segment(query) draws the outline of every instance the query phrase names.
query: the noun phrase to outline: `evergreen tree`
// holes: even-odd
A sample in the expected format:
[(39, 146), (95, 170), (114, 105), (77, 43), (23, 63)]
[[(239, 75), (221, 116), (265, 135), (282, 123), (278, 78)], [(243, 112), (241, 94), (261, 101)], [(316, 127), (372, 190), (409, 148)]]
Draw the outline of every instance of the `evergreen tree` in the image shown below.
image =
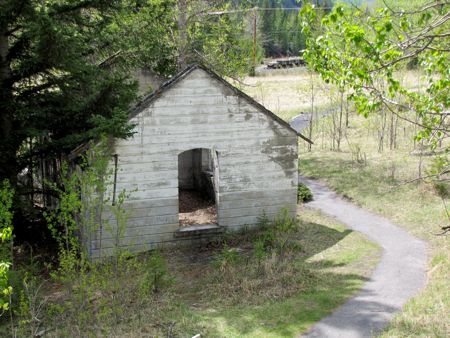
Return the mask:
[(299, 54), (299, 51), (305, 47), (304, 37), (298, 27), (298, 13), (299, 3), (292, 3), (288, 1), (276, 1), (264, 0), (259, 3), (261, 8), (260, 13), (262, 23), (260, 27), (263, 40), (263, 46), (266, 57), (295, 56)]
[(234, 6), (227, 0), (193, 0), (188, 2), (187, 12), (186, 57), (187, 63), (200, 62), (207, 64), (223, 75), (232, 76), (238, 76), (246, 74), (250, 71), (251, 66), (252, 44), (251, 34), (246, 31), (246, 11), (239, 11), (245, 7), (240, 5)]
[[(33, 194), (33, 185), (20, 186), (18, 177), (23, 177), (26, 169), (29, 177), (42, 161), (57, 163), (69, 152), (79, 145), (97, 137), (101, 134), (121, 138), (129, 136), (132, 128), (128, 121), (128, 110), (136, 98), (136, 84), (127, 77), (132, 68), (146, 67), (164, 75), (173, 74), (177, 69), (179, 28), (177, 24), (177, 0), (0, 0), (0, 181), (8, 178), (16, 190), (17, 201), (23, 201), (23, 196)], [(188, 1), (188, 62), (201, 61), (211, 65), (222, 73), (232, 75), (248, 69), (251, 46), (249, 37), (243, 34), (244, 24), (241, 14), (230, 16), (209, 14), (215, 11), (229, 9), (228, 1), (200, 1)], [(20, 203), (15, 203), (15, 208), (21, 208)], [(16, 215), (24, 214), (17, 210)]]
[(38, 157), (57, 157), (100, 133), (121, 137), (128, 135), (130, 129), (127, 125), (127, 109), (134, 96), (135, 87), (117, 67), (112, 72), (111, 67), (117, 63), (110, 47), (114, 39), (110, 29), (115, 15), (123, 8), (120, 0), (93, 0), (49, 1), (25, 0), (0, 0), (0, 180), (7, 178), (12, 182), (16, 182), (18, 173)]

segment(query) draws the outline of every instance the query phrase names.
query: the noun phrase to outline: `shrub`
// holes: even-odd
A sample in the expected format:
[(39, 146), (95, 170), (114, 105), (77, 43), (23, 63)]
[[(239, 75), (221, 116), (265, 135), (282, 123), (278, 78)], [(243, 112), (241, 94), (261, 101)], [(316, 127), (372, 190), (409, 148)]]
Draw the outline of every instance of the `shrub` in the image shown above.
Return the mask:
[(283, 208), (276, 216), (274, 221), (274, 225), (276, 230), (282, 233), (286, 233), (291, 232), (297, 230), (298, 226), (298, 221), (295, 217), (291, 217), (287, 208)]
[(257, 224), (258, 229), (263, 230), (264, 230), (270, 227), (271, 223), (271, 222), (264, 210), (260, 217), (258, 217)]
[(308, 202), (313, 200), (313, 195), (310, 189), (305, 185), (303, 183), (299, 183), (298, 186), (298, 201), (303, 203)]
[(258, 262), (260, 262), (268, 256), (269, 252), (269, 250), (267, 250), (267, 248), (266, 244), (263, 239), (259, 239), (253, 242), (253, 255)]
[(436, 181), (438, 182), (433, 182), (433, 186), (438, 196), (445, 199), (450, 197), (450, 187), (448, 183), (443, 181)]
[(12, 219), (13, 213), (11, 212), (14, 192), (9, 183), (6, 179), (0, 186), (0, 244), (2, 244), (0, 247), (0, 317), (4, 311), (8, 310), (11, 301), (12, 289), (8, 279), (12, 258), (11, 254), (12, 242)]
[(150, 292), (154, 293), (158, 293), (162, 289), (168, 286), (173, 283), (173, 279), (169, 273), (167, 264), (163, 256), (157, 251), (155, 251), (148, 258), (144, 267), (146, 271), (143, 278), (140, 287), (143, 297)]
[(225, 244), (221, 251), (217, 254), (212, 263), (215, 268), (220, 270), (222, 272), (230, 272), (233, 266), (234, 266), (240, 261), (240, 257), (238, 252), (236, 248), (229, 248), (227, 244)]

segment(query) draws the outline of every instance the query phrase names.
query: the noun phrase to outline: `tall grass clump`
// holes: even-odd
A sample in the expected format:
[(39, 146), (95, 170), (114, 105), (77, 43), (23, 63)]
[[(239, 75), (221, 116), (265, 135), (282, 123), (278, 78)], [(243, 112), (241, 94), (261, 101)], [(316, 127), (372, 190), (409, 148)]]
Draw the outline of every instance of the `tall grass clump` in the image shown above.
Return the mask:
[(239, 245), (231, 248), (225, 243), (222, 249), (216, 255), (213, 261), (214, 271), (210, 277), (210, 287), (221, 291), (222, 298), (218, 301), (232, 304), (257, 304), (264, 301), (285, 298), (307, 287), (314, 279), (313, 273), (309, 270), (301, 259), (302, 249), (300, 242), (295, 236), (299, 230), (299, 221), (295, 218), (290, 217), (287, 209), (282, 209), (272, 222), (263, 214), (256, 229), (251, 237), (247, 236), (246, 240), (250, 240), (250, 245), (242, 243), (242, 249)]
[[(161, 254), (156, 251), (145, 255), (134, 255), (122, 249), (123, 237), (127, 229), (128, 215), (124, 207), (125, 201), (132, 192), (122, 191), (118, 193), (115, 203), (111, 203), (109, 195), (112, 172), (108, 165), (111, 158), (106, 141), (98, 145), (94, 145), (81, 158), (76, 165), (63, 164), (58, 184), (51, 184), (50, 188), (58, 194), (58, 203), (44, 214), (49, 229), (57, 245), (57, 258), (51, 266), (48, 262), (46, 268), (48, 273), (44, 275), (35, 272), (31, 266), (23, 266), (15, 278), (17, 287), (11, 288), (6, 270), (11, 264), (11, 250), (2, 250), (2, 255), (8, 258), (7, 262), (2, 261), (0, 277), (1, 292), (0, 303), (2, 311), (9, 310), (11, 322), (11, 336), (39, 336), (44, 334), (49, 337), (62, 337), (111, 336), (114, 332), (114, 328), (131, 320), (140, 322), (144, 309), (146, 318), (151, 318), (160, 307), (166, 304), (161, 298), (173, 282), (165, 260)], [(11, 205), (12, 193), (7, 185), (0, 190), (0, 219), (2, 243), (8, 241), (11, 236)], [(108, 230), (113, 237), (114, 247), (110, 256), (102, 255), (102, 246), (97, 260), (91, 255), (89, 238), (93, 232), (101, 234)], [(102, 218), (105, 211), (114, 216), (114, 221), (108, 221)]]

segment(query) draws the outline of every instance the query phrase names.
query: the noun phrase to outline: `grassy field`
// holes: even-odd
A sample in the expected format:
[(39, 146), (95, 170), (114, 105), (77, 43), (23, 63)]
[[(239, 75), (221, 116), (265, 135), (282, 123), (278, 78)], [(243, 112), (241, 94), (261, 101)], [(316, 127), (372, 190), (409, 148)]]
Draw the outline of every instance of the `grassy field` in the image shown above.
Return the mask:
[[(300, 166), (301, 174), (323, 180), (335, 190), (366, 209), (387, 217), (406, 229), (414, 235), (427, 241), (430, 246), (428, 273), (428, 283), (425, 289), (405, 306), (403, 312), (397, 316), (382, 337), (447, 337), (450, 330), (448, 319), (450, 300), (449, 283), (450, 261), (449, 257), (450, 249), (448, 236), (437, 236), (441, 226), (447, 225), (448, 221), (443, 203), (449, 203), (448, 199), (443, 201), (437, 194), (432, 184), (425, 182), (404, 183), (419, 177), (419, 156), (413, 152), (411, 139), (403, 138), (401, 145), (398, 149), (378, 152), (378, 142), (375, 134), (370, 132), (367, 126), (371, 122), (359, 117), (353, 117), (346, 136), (346, 141), (339, 152), (329, 150), (327, 143), (314, 147), (312, 152), (304, 151), (301, 155)], [(360, 154), (364, 154), (365, 162), (356, 161), (355, 144)], [(422, 159), (423, 166), (421, 170), (423, 175), (430, 158)], [(326, 124), (329, 118), (325, 118), (321, 123)], [(316, 136), (319, 140), (322, 136), (320, 132)], [(323, 125), (320, 129), (325, 130)]]
[(309, 73), (304, 67), (282, 70), (273, 70), (260, 76), (249, 77), (244, 80), (244, 85), (240, 85), (241, 89), (261, 103), (270, 110), (287, 121), (302, 112), (311, 112), (311, 82), (314, 87), (315, 103), (315, 109), (327, 109), (330, 105), (330, 92), (335, 91), (332, 87), (324, 84), (318, 76), (319, 75)]
[[(314, 111), (322, 112), (338, 106), (339, 91), (333, 86), (325, 83), (321, 80), (320, 76), (314, 73), (310, 73), (305, 67), (295, 67), (297, 68), (271, 70), (264, 72), (258, 76), (245, 78), (242, 83), (235, 83), (235, 85), (276, 114), (288, 122), (295, 116), (303, 112), (311, 112), (314, 106)], [(397, 78), (401, 83), (410, 88), (419, 88), (423, 80), (417, 72), (413, 71), (404, 71), (398, 74)]]
[[(385, 119), (379, 116), (373, 116), (367, 119), (350, 114), (349, 127), (344, 128), (340, 150), (333, 151), (332, 139), (336, 136), (336, 129), (333, 125), (333, 117), (329, 116), (314, 122), (313, 137), (314, 145), (311, 152), (307, 150), (306, 145), (300, 140), (300, 173), (324, 181), (332, 188), (355, 203), (378, 214), (385, 216), (406, 229), (412, 234), (427, 241), (430, 247), (428, 270), (428, 282), (426, 288), (405, 305), (402, 313), (397, 315), (382, 337), (448, 337), (450, 330), (448, 318), (450, 306), (450, 248), (448, 236), (438, 236), (441, 226), (449, 225), (444, 205), (450, 206), (448, 198), (441, 200), (432, 183), (424, 181), (416, 181), (417, 177), (427, 175), (428, 166), (432, 160), (429, 150), (413, 140), (416, 131), (413, 125), (397, 120), (395, 147), (389, 147), (388, 142), (389, 118)], [(330, 87), (320, 84), (320, 80), (303, 70), (281, 74), (267, 74), (250, 80), (258, 86), (244, 89), (288, 122), (299, 111), (312, 111), (307, 105), (311, 97), (311, 80), (313, 79), (316, 92), (315, 101), (315, 112), (338, 107), (336, 99), (337, 92)], [(417, 71), (402, 71), (396, 77), (410, 88), (420, 88), (423, 80)], [(380, 136), (384, 125), (386, 133), (380, 150)]]
[[(299, 206), (300, 221), (294, 223), (284, 218), (273, 227), (263, 222), (263, 230), (245, 232), (194, 248), (163, 251), (157, 256), (127, 257), (68, 275), (60, 282), (27, 278), (20, 306), (14, 321), (13, 336), (36, 336), (39, 332), (48, 337), (86, 337), (90, 336), (127, 337), (191, 337), (199, 333), (204, 337), (289, 337), (298, 335), (342, 303), (361, 287), (379, 260), (380, 249), (363, 236), (346, 228), (333, 219)], [(0, 336), (12, 336), (9, 322), (0, 325)]]
[[(139, 336), (145, 334), (167, 335), (168, 323), (173, 323), (173, 334), (177, 337), (190, 337), (198, 333), (206, 337), (290, 337), (302, 332), (347, 299), (351, 295), (360, 288), (378, 261), (380, 249), (359, 234), (351, 231), (335, 221), (309, 209), (299, 208), (301, 222), (298, 229), (288, 236), (299, 245), (300, 251), (290, 258), (284, 269), (275, 256), (267, 257), (263, 263), (265, 272), (261, 274), (253, 274), (249, 265), (259, 265), (254, 261), (244, 263), (240, 261), (219, 273), (210, 264), (218, 254), (217, 250), (196, 252), (180, 251), (167, 257), (171, 272), (176, 281), (171, 290), (171, 305), (164, 317), (165, 324), (155, 330), (155, 323), (141, 325), (137, 323), (127, 324), (117, 336)], [(246, 240), (231, 241), (228, 249), (236, 249), (243, 260), (249, 259), (254, 251), (253, 245)]]

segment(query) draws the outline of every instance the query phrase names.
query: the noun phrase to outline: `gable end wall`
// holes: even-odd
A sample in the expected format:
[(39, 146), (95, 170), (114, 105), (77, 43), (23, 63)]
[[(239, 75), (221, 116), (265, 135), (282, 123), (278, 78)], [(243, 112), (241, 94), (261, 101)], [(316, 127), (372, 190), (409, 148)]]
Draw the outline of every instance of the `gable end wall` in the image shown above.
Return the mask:
[[(180, 240), (173, 236), (178, 228), (178, 156), (181, 152), (195, 148), (215, 149), (219, 155), (219, 179), (220, 183), (218, 217), (218, 224), (233, 230), (245, 225), (254, 225), (264, 211), (271, 219), (285, 206), (293, 217), (296, 211), (298, 175), (298, 148), (297, 135), (239, 96), (233, 91), (201, 69), (196, 69), (174, 85), (130, 121), (136, 124), (134, 136), (128, 140), (116, 140), (115, 151), (118, 156), (117, 192), (126, 189), (131, 194), (124, 206), (129, 212), (128, 225), (120, 245), (132, 251), (144, 251), (161, 244), (165, 244)], [(109, 255), (114, 245), (114, 226), (110, 225), (111, 231), (94, 232), (91, 243), (91, 256), (96, 257)], [(105, 212), (103, 217), (110, 224), (116, 223), (111, 213)]]

